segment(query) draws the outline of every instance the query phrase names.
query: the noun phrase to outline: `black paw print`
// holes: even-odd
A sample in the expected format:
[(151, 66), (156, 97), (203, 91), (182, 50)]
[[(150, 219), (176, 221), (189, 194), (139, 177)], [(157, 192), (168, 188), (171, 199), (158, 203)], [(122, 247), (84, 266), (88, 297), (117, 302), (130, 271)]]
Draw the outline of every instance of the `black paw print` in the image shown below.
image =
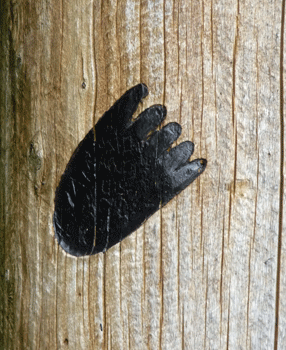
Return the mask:
[(132, 116), (141, 100), (149, 94), (146, 85), (139, 84), (126, 92), (102, 117), (95, 126), (86, 136), (76, 149), (67, 166), (56, 192), (54, 219), (55, 234), (62, 248), (70, 254), (78, 256), (95, 254), (99, 252), (104, 252), (109, 248), (120, 241), (135, 230), (149, 217), (197, 178), (206, 168), (207, 161), (203, 159), (188, 161), (194, 150), (194, 144), (189, 141), (184, 142), (175, 147), (170, 149), (173, 142), (177, 140), (181, 133), (181, 126), (176, 123), (169, 123), (160, 130), (156, 130), (166, 116), (165, 106), (155, 105), (143, 111), (136, 120), (132, 122)]

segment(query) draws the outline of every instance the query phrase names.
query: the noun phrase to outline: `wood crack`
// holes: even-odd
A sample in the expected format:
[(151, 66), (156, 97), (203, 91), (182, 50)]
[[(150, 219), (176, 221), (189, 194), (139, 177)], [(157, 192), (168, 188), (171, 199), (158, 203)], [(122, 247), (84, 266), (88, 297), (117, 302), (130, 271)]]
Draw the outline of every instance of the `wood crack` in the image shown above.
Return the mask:
[(285, 5), (285, 0), (282, 1), (281, 33), (280, 56), (280, 182), (279, 205), (279, 225), (278, 229), (277, 262), (277, 268), (276, 289), (275, 322), (274, 350), (278, 349), (279, 323), (280, 285), (281, 263), (282, 234), (283, 226), (283, 206), (284, 184), (284, 170), (283, 172), (284, 164), (284, 85), (283, 81), (284, 77), (283, 70), (284, 57), (283, 53), (284, 47), (284, 39)]

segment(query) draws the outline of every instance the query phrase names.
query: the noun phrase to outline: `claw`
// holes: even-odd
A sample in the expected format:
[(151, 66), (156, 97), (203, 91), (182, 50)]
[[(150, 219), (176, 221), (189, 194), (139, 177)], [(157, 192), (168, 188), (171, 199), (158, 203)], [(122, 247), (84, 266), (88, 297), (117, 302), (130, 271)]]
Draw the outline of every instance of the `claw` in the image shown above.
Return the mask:
[(190, 141), (186, 141), (171, 149), (167, 154), (168, 158), (167, 159), (168, 164), (172, 169), (177, 170), (186, 163), (193, 153), (194, 149), (194, 144)]
[(177, 178), (180, 183), (181, 191), (185, 188), (195, 180), (205, 169), (207, 164), (207, 160), (203, 159), (196, 159), (192, 161), (187, 163), (186, 165), (182, 167), (175, 173)]
[(140, 101), (148, 95), (148, 87), (144, 84), (138, 84), (132, 88), (127, 91), (99, 120), (95, 127), (96, 131), (97, 141), (101, 136), (106, 134), (106, 132), (111, 133), (117, 129), (118, 133), (122, 133), (129, 125), (133, 115), (137, 108)]
[(160, 130), (154, 133), (153, 134), (148, 141), (148, 145), (146, 151), (148, 153), (152, 156), (156, 158), (159, 158), (162, 154), (165, 151), (171, 146), (173, 142), (177, 140), (181, 133), (181, 126), (177, 123), (169, 123)]
[(146, 140), (149, 133), (154, 131), (162, 122), (165, 118), (167, 112), (165, 107), (161, 105), (154, 105), (147, 109), (142, 112), (134, 122), (130, 128), (130, 131), (135, 133), (140, 140)]

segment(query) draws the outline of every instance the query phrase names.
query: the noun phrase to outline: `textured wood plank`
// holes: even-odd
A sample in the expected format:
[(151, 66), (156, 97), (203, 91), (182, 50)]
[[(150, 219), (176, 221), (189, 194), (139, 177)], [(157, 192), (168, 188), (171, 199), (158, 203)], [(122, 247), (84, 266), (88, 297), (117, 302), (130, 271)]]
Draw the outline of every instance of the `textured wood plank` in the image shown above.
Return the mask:
[[(1, 1), (3, 17), (1, 36), (1, 171), (0, 276), (0, 339), (6, 349), (282, 349), (286, 340), (286, 287), (285, 204), (283, 143), (285, 44), (283, 28), (285, 4), (277, 1), (228, 1), (152, 0), (32, 2), (19, 0), (13, 2)], [(140, 82), (147, 83), (150, 92), (137, 112), (157, 103), (165, 104), (168, 111), (166, 122), (179, 121), (183, 129), (179, 142), (191, 139), (195, 145), (194, 157), (208, 158), (208, 166), (204, 174), (133, 234), (104, 254), (81, 258), (70, 257), (59, 247), (54, 237), (52, 222), (55, 189), (74, 149), (90, 128), (124, 91)]]

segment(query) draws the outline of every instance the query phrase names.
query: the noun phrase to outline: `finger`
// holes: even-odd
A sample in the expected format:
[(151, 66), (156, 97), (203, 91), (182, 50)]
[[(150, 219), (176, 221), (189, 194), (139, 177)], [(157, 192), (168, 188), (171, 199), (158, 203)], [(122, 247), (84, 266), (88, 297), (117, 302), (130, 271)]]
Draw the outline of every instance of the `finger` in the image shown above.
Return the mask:
[(189, 162), (184, 166), (177, 171), (172, 172), (171, 177), (167, 183), (163, 185), (162, 196), (162, 205), (167, 204), (172, 198), (178, 194), (194, 181), (206, 168), (207, 162), (205, 159), (196, 159), (195, 161)]
[(194, 149), (194, 144), (190, 141), (186, 141), (173, 148), (168, 152), (167, 165), (168, 166), (176, 170), (180, 167), (186, 163), (193, 153)]
[(205, 170), (207, 164), (207, 160), (203, 159), (197, 159), (187, 163), (185, 166), (181, 167), (178, 171), (174, 173), (174, 176), (176, 176), (177, 187), (176, 192), (179, 190), (180, 191), (187, 187), (190, 184)]
[(131, 120), (133, 114), (136, 110), (140, 101), (148, 95), (148, 87), (144, 84), (138, 84), (130, 89), (123, 95), (120, 98), (101, 118), (96, 125), (96, 136), (97, 138), (106, 133), (115, 132), (113, 131), (117, 130), (121, 133), (129, 124)]
[(156, 158), (160, 157), (160, 155), (170, 147), (175, 140), (180, 136), (181, 132), (181, 126), (177, 123), (169, 123), (164, 127), (160, 130), (154, 133), (147, 142), (148, 142), (147, 153)]
[(155, 130), (161, 123), (165, 118), (167, 112), (165, 107), (161, 105), (154, 105), (147, 109), (142, 112), (134, 122), (130, 128), (131, 132), (134, 132), (140, 140), (146, 140), (149, 133)]

